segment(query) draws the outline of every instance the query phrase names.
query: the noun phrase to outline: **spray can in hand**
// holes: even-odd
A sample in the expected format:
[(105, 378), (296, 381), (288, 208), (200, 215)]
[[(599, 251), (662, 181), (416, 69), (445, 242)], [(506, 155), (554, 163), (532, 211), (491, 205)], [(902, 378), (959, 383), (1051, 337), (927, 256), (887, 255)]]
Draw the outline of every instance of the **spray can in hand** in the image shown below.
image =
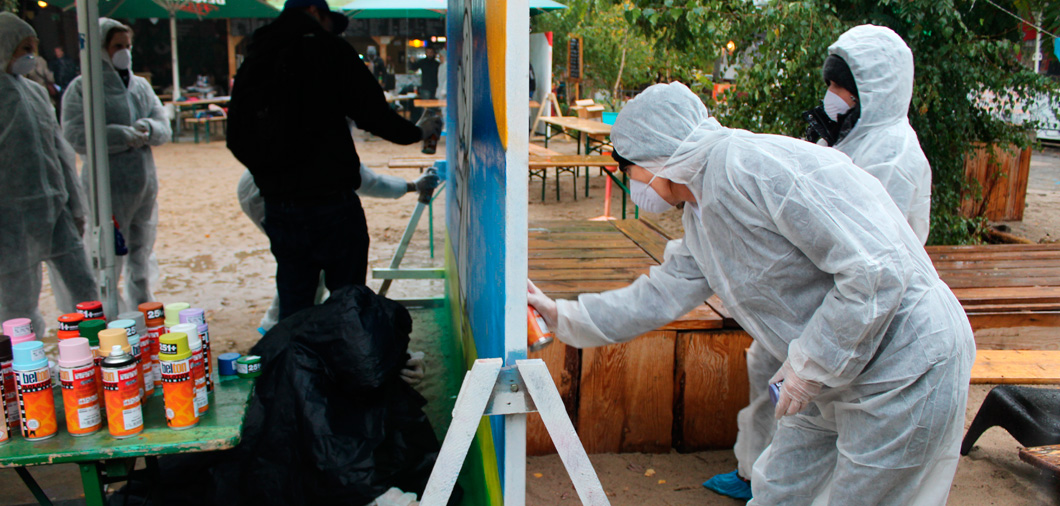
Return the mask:
[(554, 333), (548, 327), (542, 315), (532, 306), (528, 305), (528, 351), (538, 351), (546, 347), (554, 341)]

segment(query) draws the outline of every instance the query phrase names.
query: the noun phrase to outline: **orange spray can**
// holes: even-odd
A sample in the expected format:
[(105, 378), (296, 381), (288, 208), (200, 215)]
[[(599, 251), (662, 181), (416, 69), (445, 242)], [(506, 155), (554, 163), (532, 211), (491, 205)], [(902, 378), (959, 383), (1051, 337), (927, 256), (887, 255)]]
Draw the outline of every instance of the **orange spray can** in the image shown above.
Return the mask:
[(528, 347), (529, 351), (538, 351), (544, 348), (553, 342), (554, 338), (554, 333), (550, 331), (542, 315), (532, 306), (528, 306)]
[(139, 305), (138, 309), (143, 313), (145, 322), (146, 330), (144, 335), (150, 343), (149, 353), (151, 364), (152, 373), (151, 375), (156, 389), (161, 389), (162, 385), (160, 369), (159, 352), (159, 337), (164, 333), (164, 318), (163, 305), (158, 302), (147, 302)]
[(51, 438), (56, 434), (58, 428), (48, 360), (44, 353), (43, 344), (39, 341), (30, 341), (13, 345), (13, 365), (16, 381), (16, 391), (19, 405), (22, 435), (25, 439), (33, 441)]
[[(98, 397), (102, 403), (104, 398), (103, 392), (102, 377), (100, 369), (103, 356), (99, 351), (99, 332), (107, 328), (104, 320), (94, 319), (83, 321), (78, 325), (80, 336), (87, 339), (94, 358), (95, 368), (97, 377)], [(106, 416), (105, 410), (101, 410), (103, 415)]]
[(199, 418), (195, 404), (195, 389), (191, 363), (192, 353), (188, 344), (188, 336), (183, 333), (168, 333), (161, 336), (159, 340), (160, 349), (159, 354), (163, 386), (163, 392), (167, 425), (171, 428), (179, 430), (190, 428), (198, 424)]
[(87, 339), (78, 337), (62, 340), (59, 344), (59, 368), (64, 408), (68, 432), (75, 437), (94, 433), (102, 427), (102, 418), (100, 411), (102, 400), (98, 395), (97, 379), (94, 358)]
[(195, 387), (195, 405), (198, 415), (201, 417), (208, 411), (209, 407), (207, 384), (205, 376), (205, 372), (202, 341), (197, 331), (197, 325), (192, 323), (182, 323), (174, 326), (172, 329), (174, 333), (182, 333), (186, 335), (188, 339), (189, 348), (192, 354), (191, 361), (192, 376)]
[(80, 334), (78, 326), (84, 320), (84, 316), (79, 313), (70, 313), (59, 316), (58, 320), (59, 326), (57, 337), (60, 341), (72, 338), (80, 337)]
[(108, 355), (103, 361), (101, 367), (102, 371), (109, 432), (114, 438), (121, 439), (135, 436), (143, 431), (144, 425), (139, 378), (141, 369), (133, 356), (123, 350), (122, 346), (115, 344), (110, 349)]

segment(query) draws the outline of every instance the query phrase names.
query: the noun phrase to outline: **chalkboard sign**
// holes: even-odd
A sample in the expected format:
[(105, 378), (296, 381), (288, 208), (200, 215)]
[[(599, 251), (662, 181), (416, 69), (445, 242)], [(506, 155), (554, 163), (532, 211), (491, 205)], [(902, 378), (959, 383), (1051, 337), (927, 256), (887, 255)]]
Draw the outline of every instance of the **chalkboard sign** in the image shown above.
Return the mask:
[(582, 41), (582, 37), (570, 37), (568, 40), (568, 76), (570, 80), (579, 81), (582, 76), (582, 60), (581, 55)]

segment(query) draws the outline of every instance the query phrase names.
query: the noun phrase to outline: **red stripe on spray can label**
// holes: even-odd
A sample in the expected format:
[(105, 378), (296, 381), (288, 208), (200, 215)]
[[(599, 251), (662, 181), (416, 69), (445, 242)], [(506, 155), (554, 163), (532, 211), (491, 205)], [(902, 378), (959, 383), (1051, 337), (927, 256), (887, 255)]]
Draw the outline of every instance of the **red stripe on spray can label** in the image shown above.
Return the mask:
[(47, 366), (39, 369), (27, 371), (15, 371), (16, 387), (20, 413), (21, 425), (21, 431), (24, 438), (31, 441), (46, 439), (54, 436), (57, 431), (57, 424), (54, 399), (50, 373)]
[(4, 400), (6, 392), (4, 382), (2, 377), (0, 377), (0, 445), (10, 440), (10, 430), (8, 425), (6, 404)]
[(93, 363), (89, 363), (82, 366), (68, 368), (60, 367), (60, 377), (65, 415), (68, 432), (74, 436), (81, 436), (97, 432), (102, 426), (102, 418), (100, 412), (101, 401), (98, 396), (96, 370)]
[(203, 355), (201, 350), (193, 352), (191, 359), (192, 377), (194, 381), (195, 389), (195, 398), (194, 403), (198, 416), (202, 416), (208, 411), (209, 407), (208, 395), (205, 376), (205, 369), (203, 363)]
[(159, 349), (159, 337), (163, 334), (164, 326), (147, 327), (147, 339), (150, 343), (150, 358), (152, 374), (152, 378), (155, 388), (162, 388), (162, 381), (160, 368)]

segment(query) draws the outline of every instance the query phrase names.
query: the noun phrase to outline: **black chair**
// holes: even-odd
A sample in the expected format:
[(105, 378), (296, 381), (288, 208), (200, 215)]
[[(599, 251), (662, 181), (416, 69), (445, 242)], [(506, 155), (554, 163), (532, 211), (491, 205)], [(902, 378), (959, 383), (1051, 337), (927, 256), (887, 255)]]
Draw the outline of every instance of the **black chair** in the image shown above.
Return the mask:
[(1060, 390), (1011, 385), (1002, 385), (992, 389), (983, 402), (966, 434), (960, 451), (961, 455), (967, 455), (982, 433), (994, 425), (1006, 429), (1022, 446), (1029, 447), (1060, 444)]

